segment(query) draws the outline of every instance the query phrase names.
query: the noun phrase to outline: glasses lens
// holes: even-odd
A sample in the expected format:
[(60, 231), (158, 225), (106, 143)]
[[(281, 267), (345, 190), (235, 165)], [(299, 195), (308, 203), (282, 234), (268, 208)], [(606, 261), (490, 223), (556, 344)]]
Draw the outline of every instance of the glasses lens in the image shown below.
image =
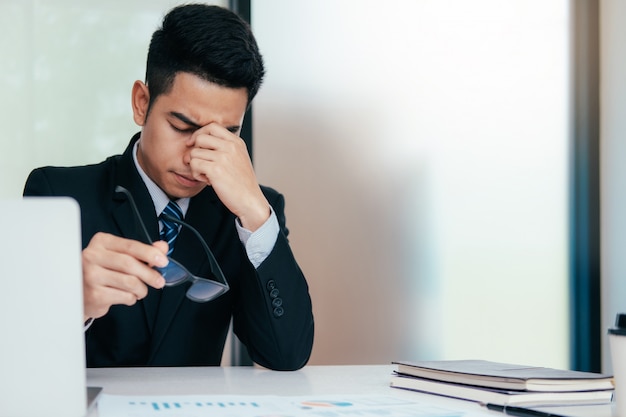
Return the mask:
[(198, 302), (203, 302), (211, 300), (219, 296), (227, 291), (227, 289), (224, 285), (217, 282), (201, 279), (197, 279), (187, 292), (187, 296), (191, 299)]
[(158, 267), (154, 267), (164, 278), (166, 282), (166, 285), (174, 285), (178, 284), (187, 280), (190, 274), (184, 267), (177, 262), (168, 257), (169, 261), (168, 265), (162, 268)]

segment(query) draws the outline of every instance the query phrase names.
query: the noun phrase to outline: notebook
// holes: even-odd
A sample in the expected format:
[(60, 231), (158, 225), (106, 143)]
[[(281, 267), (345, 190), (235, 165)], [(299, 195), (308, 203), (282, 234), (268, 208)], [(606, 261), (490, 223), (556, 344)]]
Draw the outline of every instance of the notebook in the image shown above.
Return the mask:
[[(43, 416), (84, 417), (89, 409), (86, 389), (85, 349), (83, 322), (80, 215), (78, 204), (70, 198), (29, 197), (22, 199), (0, 200), (0, 216), (2, 223), (0, 230), (0, 251), (2, 262), (0, 280), (0, 332), (2, 339), (0, 346), (0, 416), (24, 417)], [(91, 391), (91, 397), (95, 397), (97, 389)]]

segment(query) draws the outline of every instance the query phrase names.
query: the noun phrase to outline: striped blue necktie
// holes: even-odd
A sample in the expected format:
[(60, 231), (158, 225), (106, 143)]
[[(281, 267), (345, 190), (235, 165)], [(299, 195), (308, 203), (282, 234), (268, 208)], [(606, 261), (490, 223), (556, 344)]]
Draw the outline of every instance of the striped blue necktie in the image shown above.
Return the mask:
[(174, 243), (176, 239), (179, 232), (179, 224), (171, 221), (163, 217), (163, 214), (165, 214), (176, 219), (181, 220), (183, 219), (182, 211), (175, 201), (170, 201), (163, 211), (159, 217), (163, 225), (160, 235), (161, 240), (167, 241), (169, 246), (167, 255), (169, 256), (173, 251), (174, 247)]

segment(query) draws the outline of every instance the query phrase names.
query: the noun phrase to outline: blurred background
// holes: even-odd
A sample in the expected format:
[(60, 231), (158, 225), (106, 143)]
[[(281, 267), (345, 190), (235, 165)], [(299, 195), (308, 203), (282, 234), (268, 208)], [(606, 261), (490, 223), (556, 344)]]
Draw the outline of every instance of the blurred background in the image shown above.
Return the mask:
[[(626, 102), (624, 75), (626, 29), (619, 27), (626, 15), (626, 7), (618, 0), (602, 0), (596, 8), (596, 53), (589, 58), (601, 72), (592, 76), (601, 110), (594, 125), (601, 144), (601, 197), (589, 196), (591, 205), (602, 209), (592, 236), (601, 236), (602, 264), (592, 258), (591, 288), (572, 290), (572, 277), (578, 254), (572, 251), (573, 161), (578, 120), (583, 117), (577, 107), (576, 12), (592, 2), (572, 0), (391, 0), (384, 2), (369, 0), (252, 0), (251, 23), (266, 62), (267, 78), (253, 105), (253, 116), (246, 121), (252, 128), (254, 161), (260, 181), (285, 193), (291, 245), (309, 281), (316, 319), (316, 339), (310, 364), (362, 364), (409, 360), (476, 358), (557, 367), (576, 367), (576, 324), (591, 327), (590, 339), (581, 343), (604, 345), (604, 333), (622, 307), (624, 224), (619, 212), (625, 207), (620, 186), (626, 176), (619, 162), (626, 153), (621, 139), (626, 130), (618, 112)], [(134, 80), (144, 78), (147, 45), (165, 12), (179, 2), (161, 0), (86, 2), (75, 0), (0, 0), (0, 84), (3, 92), (0, 96), (0, 198), (18, 198), (29, 171), (38, 166), (89, 164), (122, 152), (137, 127), (133, 124), (129, 94)], [(571, 329), (579, 291), (596, 300)], [(597, 350), (590, 355), (604, 355), (603, 368), (611, 367), (606, 352)], [(229, 7), (229, 1), (212, 2)]]

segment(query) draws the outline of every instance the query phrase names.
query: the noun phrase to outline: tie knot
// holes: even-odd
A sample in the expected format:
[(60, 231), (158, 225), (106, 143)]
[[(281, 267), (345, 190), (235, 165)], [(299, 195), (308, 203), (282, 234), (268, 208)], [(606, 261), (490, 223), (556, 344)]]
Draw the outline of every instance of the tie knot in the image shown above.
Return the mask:
[(173, 252), (174, 247), (174, 243), (177, 237), (179, 230), (179, 225), (163, 216), (166, 215), (172, 218), (179, 220), (183, 219), (182, 211), (175, 201), (170, 201), (168, 204), (159, 216), (163, 225), (160, 235), (161, 239), (167, 241), (168, 245), (169, 245), (168, 256)]

